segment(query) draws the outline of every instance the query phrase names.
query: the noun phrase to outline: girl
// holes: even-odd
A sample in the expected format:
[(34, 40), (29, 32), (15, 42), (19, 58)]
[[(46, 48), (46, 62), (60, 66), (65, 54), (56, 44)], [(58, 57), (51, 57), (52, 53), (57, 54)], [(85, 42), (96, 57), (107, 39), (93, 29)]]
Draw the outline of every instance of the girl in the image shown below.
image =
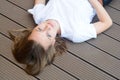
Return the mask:
[[(31, 30), (25, 29), (26, 30), (21, 30), (21, 32), (20, 36), (17, 37), (13, 36), (10, 32), (10, 35), (12, 39), (14, 42), (14, 46), (12, 50), (14, 56), (17, 61), (21, 63), (26, 65), (26, 72), (31, 75), (35, 75), (42, 71), (44, 68), (46, 66), (52, 63), (56, 55), (61, 54), (67, 50), (64, 40), (61, 38), (65, 38), (75, 43), (78, 43), (83, 42), (92, 38), (96, 38), (98, 36), (97, 35), (106, 30), (112, 25), (112, 21), (110, 17), (106, 11), (103, 7), (98, 0), (49, 0), (46, 6), (45, 4), (45, 0), (35, 0), (35, 4), (33, 8), (34, 9), (29, 9), (28, 12), (32, 14), (36, 24), (38, 24), (36, 27)], [(94, 23), (91, 23), (93, 17), (97, 14), (99, 21)]]

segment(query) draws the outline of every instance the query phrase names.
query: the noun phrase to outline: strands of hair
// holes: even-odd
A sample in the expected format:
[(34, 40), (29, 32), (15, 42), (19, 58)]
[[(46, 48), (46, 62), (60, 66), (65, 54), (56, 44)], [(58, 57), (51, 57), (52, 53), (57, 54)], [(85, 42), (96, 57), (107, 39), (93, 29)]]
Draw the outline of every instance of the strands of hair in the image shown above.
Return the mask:
[(18, 62), (26, 65), (25, 71), (29, 74), (32, 75), (36, 75), (43, 71), (43, 70), (46, 66), (51, 64), (54, 60), (55, 56), (60, 55), (66, 51), (67, 49), (65, 42), (62, 38), (58, 37), (56, 37), (56, 42), (54, 46), (49, 46), (48, 50), (44, 50), (44, 49), (40, 44), (35, 41), (31, 40), (28, 40), (29, 35), (30, 35), (32, 30), (30, 29), (21, 29), (19, 30), (14, 30), (10, 32), (9, 33), (11, 39), (14, 43), (13, 47), (12, 48), (12, 52), (14, 57)]

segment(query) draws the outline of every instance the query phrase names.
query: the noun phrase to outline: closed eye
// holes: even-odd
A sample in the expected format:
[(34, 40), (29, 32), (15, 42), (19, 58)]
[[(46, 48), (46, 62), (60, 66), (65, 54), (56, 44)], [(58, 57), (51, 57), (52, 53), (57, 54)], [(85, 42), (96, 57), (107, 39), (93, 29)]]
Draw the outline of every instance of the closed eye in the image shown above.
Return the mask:
[(41, 32), (43, 30), (39, 28), (38, 28), (35, 30)]
[(50, 40), (52, 36), (51, 35), (47, 33), (48, 40), (49, 38)]

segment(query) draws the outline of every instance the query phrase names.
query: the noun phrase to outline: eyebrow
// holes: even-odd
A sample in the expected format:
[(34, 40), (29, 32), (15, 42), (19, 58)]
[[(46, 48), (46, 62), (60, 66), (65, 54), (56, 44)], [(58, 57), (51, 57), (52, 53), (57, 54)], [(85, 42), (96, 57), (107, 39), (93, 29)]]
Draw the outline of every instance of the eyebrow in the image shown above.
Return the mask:
[(38, 27), (38, 30), (41, 31), (42, 31), (42, 29)]

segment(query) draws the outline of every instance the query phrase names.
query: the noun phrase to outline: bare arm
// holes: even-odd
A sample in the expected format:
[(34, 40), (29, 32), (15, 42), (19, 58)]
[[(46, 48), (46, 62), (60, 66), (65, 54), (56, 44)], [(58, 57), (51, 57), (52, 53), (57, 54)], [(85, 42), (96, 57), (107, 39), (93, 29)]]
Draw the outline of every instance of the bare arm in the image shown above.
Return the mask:
[(102, 5), (103, 5), (103, 0), (98, 0)]
[(89, 0), (89, 1), (95, 9), (97, 13), (98, 17), (100, 21), (99, 21), (95, 23), (93, 23), (95, 27), (97, 34), (98, 34), (108, 29), (112, 24), (112, 20), (109, 15), (104, 8), (100, 3), (98, 0)]
[(45, 4), (45, 1), (47, 0), (35, 0), (35, 5), (41, 3), (41, 4)]

